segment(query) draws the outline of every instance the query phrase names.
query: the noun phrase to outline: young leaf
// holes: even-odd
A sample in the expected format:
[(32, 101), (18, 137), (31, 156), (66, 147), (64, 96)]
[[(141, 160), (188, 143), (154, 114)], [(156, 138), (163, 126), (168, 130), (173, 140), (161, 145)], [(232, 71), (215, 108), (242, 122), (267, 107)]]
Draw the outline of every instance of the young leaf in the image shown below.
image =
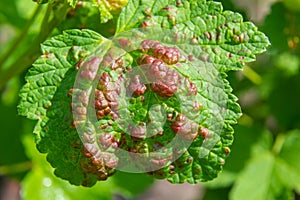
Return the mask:
[(73, 7), (75, 7), (77, 2), (79, 1), (77, 0), (67, 0), (69, 4)]
[(120, 12), (121, 8), (127, 4), (128, 0), (121, 0), (113, 1), (103, 0), (99, 0), (97, 1), (93, 0), (98, 8), (100, 12), (100, 17), (101, 23), (105, 23), (109, 20), (113, 19), (113, 15)]

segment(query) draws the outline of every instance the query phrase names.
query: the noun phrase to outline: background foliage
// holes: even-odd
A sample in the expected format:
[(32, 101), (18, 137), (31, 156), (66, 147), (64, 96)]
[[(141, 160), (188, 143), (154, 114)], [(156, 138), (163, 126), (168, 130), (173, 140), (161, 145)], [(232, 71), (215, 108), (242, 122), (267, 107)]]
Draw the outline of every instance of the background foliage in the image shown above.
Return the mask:
[[(270, 7), (270, 11), (259, 24), (259, 29), (268, 35), (272, 44), (267, 53), (258, 57), (257, 61), (247, 65), (242, 72), (231, 72), (229, 78), (231, 83), (242, 107), (243, 115), (235, 129), (235, 139), (230, 156), (226, 162), (225, 169), (216, 180), (198, 186), (207, 188), (203, 199), (244, 199), (248, 200), (281, 199), (295, 199), (300, 192), (300, 123), (300, 87), (299, 58), (300, 10), (295, 6), (290, 6), (290, 1), (286, 0), (282, 2), (276, 2)], [(25, 71), (40, 54), (40, 43), (50, 36), (59, 34), (63, 30), (73, 28), (88, 28), (96, 31), (107, 37), (113, 32), (114, 22), (111, 18), (118, 13), (116, 8), (102, 8), (91, 1), (83, 1), (83, 5), (78, 8), (66, 7), (56, 7), (50, 8), (46, 5), (37, 6), (35, 2), (20, 0), (1, 0), (0, 5), (0, 89), (1, 94), (0, 105), (1, 142), (0, 147), (0, 176), (20, 181), (21, 187), (21, 195), (25, 199), (80, 199), (84, 197), (90, 199), (112, 199), (115, 193), (132, 200), (140, 193), (153, 184), (153, 180), (146, 175), (118, 173), (106, 182), (102, 182), (91, 188), (75, 187), (53, 175), (53, 170), (45, 160), (45, 156), (38, 153), (33, 144), (32, 131), (33, 123), (17, 115), (16, 106), (18, 102), (18, 92), (24, 80)], [(253, 16), (245, 9), (236, 7), (236, 4), (228, 0), (224, 0), (223, 5), (226, 10), (238, 11), (242, 13), (245, 19), (251, 20)], [(109, 19), (112, 28), (102, 28)], [(73, 5), (76, 1), (68, 1)]]

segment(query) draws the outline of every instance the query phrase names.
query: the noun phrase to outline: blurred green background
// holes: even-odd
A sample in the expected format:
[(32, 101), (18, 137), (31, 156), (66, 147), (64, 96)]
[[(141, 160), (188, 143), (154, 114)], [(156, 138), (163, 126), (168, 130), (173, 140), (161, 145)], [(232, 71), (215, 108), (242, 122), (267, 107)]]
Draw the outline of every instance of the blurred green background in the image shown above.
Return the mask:
[(74, 16), (67, 16), (68, 19), (44, 33), (41, 26), (47, 6), (38, 6), (30, 0), (0, 0), (0, 128), (0, 200), (31, 199), (142, 199), (219, 200), (231, 199), (236, 200), (271, 200), (300, 199), (300, 75), (299, 71), (300, 57), (299, 37), (300, 33), (300, 1), (283, 0), (279, 2), (272, 0), (221, 0), (224, 9), (238, 12), (242, 14), (245, 20), (253, 21), (269, 38), (272, 44), (267, 53), (258, 57), (256, 61), (245, 66), (243, 71), (229, 73), (229, 80), (238, 98), (243, 111), (243, 115), (235, 127), (235, 139), (230, 156), (226, 161), (224, 170), (217, 179), (208, 183), (193, 185), (185, 184), (173, 185), (165, 181), (155, 181), (147, 175), (118, 173), (107, 181), (101, 182), (91, 188), (87, 188), (72, 186), (68, 182), (55, 177), (51, 166), (46, 162), (45, 155), (40, 154), (35, 148), (32, 133), (34, 123), (17, 115), (18, 91), (23, 83), (26, 70), (39, 54), (39, 44), (51, 35), (55, 35), (66, 29), (73, 28), (81, 28), (83, 23), (86, 27), (108, 35), (112, 30), (102, 28), (96, 16), (98, 11), (92, 8), (87, 8), (77, 12), (90, 13), (79, 19)]

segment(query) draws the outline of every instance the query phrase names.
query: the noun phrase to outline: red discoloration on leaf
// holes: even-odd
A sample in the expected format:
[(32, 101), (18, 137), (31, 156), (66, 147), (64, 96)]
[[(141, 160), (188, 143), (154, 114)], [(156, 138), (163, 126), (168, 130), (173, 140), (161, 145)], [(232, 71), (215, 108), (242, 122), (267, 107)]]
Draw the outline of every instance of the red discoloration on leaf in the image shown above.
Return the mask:
[(193, 140), (198, 136), (198, 132), (199, 126), (198, 124), (186, 118), (184, 115), (180, 114), (176, 117), (176, 118), (175, 122), (171, 124), (171, 127), (172, 129), (175, 133), (181, 135), (179, 136), (186, 140)]

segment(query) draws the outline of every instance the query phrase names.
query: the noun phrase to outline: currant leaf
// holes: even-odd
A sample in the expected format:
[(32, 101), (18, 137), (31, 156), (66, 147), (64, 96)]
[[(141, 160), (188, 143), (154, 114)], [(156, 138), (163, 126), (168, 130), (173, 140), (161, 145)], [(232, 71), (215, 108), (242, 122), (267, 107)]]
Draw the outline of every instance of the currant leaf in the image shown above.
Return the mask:
[(263, 33), (258, 31), (257, 27), (250, 22), (244, 22), (240, 14), (229, 11), (224, 11), (220, 3), (205, 0), (197, 1), (187, 1), (189, 0), (177, 1), (173, 0), (167, 1), (146, 1), (133, 0), (123, 9), (118, 20), (116, 33), (120, 33), (133, 28), (138, 28), (142, 27), (146, 28), (161, 27), (172, 31), (177, 38), (177, 43), (182, 43), (181, 49), (191, 53), (196, 57), (204, 61), (213, 63), (219, 69), (223, 71), (236, 70), (241, 69), (244, 63), (254, 61), (255, 59), (255, 54), (259, 54), (265, 51), (267, 46), (270, 44), (267, 37)]
[[(57, 88), (65, 77), (65, 75), (69, 69), (74, 67), (79, 60), (89, 54), (90, 50), (92, 52), (103, 39), (101, 36), (92, 31), (86, 30), (83, 31), (75, 30), (66, 31), (61, 35), (52, 38), (42, 44), (42, 51), (43, 55), (35, 61), (32, 68), (28, 72), (25, 78), (26, 82), (20, 92), (20, 102), (18, 106), (18, 110), (19, 114), (28, 117), (29, 119), (36, 120), (43, 124), (47, 121), (46, 111), (52, 105), (51, 101), (55, 93)], [(40, 136), (38, 132), (40, 126), (37, 126), (37, 140), (39, 140)]]
[(55, 169), (56, 175), (76, 185), (92, 186), (98, 180), (105, 180), (117, 170), (128, 172), (144, 172), (160, 179), (167, 179), (173, 183), (208, 181), (215, 178), (221, 170), (230, 151), (230, 146), (233, 141), (233, 126), (242, 113), (226, 77), (226, 71), (240, 69), (243, 63), (255, 60), (255, 54), (263, 52), (269, 43), (267, 38), (252, 23), (244, 22), (239, 14), (223, 11), (220, 4), (208, 1), (140, 1), (132, 0), (122, 11), (119, 18), (115, 37), (107, 39), (92, 31), (86, 30), (70, 30), (45, 42), (42, 46), (44, 55), (36, 61), (26, 77), (27, 82), (20, 92), (21, 101), (19, 107), (19, 113), (31, 119), (38, 120), (35, 130), (38, 149), (47, 154), (47, 159)]

